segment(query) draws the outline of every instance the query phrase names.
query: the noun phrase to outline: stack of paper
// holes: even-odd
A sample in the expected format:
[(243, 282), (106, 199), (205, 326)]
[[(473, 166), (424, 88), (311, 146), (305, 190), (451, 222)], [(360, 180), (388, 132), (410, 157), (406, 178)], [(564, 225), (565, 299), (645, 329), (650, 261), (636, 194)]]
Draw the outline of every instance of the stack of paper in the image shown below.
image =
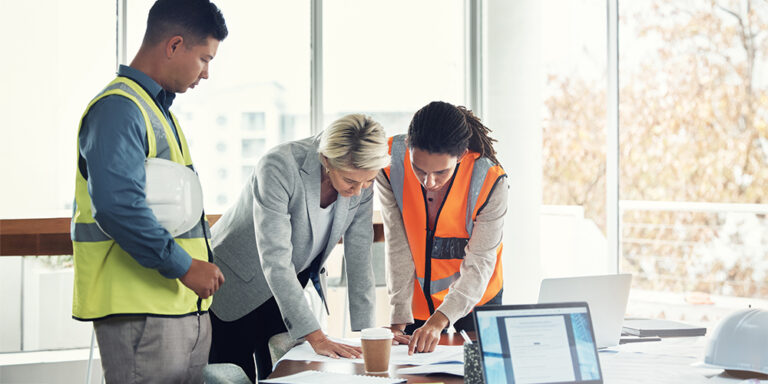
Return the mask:
[[(408, 355), (408, 345), (396, 345), (392, 347), (390, 358), (390, 364), (395, 365), (426, 365), (440, 363), (454, 363), (463, 364), (463, 346), (452, 346), (438, 345), (435, 351), (430, 353), (415, 353), (412, 355)], [(280, 360), (316, 361), (321, 362), (327, 362), (338, 361), (340, 360), (316, 354), (309, 343), (305, 342), (296, 346), (283, 356)], [(363, 358), (358, 359), (348, 359), (348, 361), (359, 363), (363, 363)]]
[(698, 336), (702, 336), (706, 334), (706, 328), (675, 321), (655, 319), (626, 319), (623, 324), (622, 332), (629, 335), (643, 337), (657, 336), (658, 337), (675, 337)]
[(431, 374), (449, 374), (457, 376), (464, 376), (464, 364), (452, 363), (441, 363), (437, 364), (423, 365), (397, 369), (396, 374), (422, 375)]

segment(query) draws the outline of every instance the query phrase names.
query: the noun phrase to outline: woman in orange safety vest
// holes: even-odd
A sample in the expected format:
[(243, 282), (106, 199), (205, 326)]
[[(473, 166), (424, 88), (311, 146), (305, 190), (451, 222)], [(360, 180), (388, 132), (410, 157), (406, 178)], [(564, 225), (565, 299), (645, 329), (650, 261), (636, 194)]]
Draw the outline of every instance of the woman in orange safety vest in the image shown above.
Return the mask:
[(391, 165), (377, 175), (377, 186), (381, 202), (387, 248), (388, 284), (392, 309), (391, 326), (398, 342), (409, 342), (409, 353), (434, 351), (443, 330), (452, 324), (456, 330), (475, 330), (470, 311), (476, 306), (502, 303), (502, 267), (501, 263), (503, 220), (507, 207), (507, 176), (497, 160), (490, 132), (472, 112), (463, 107), (443, 102), (432, 102), (415, 113), (407, 134), (389, 138)]

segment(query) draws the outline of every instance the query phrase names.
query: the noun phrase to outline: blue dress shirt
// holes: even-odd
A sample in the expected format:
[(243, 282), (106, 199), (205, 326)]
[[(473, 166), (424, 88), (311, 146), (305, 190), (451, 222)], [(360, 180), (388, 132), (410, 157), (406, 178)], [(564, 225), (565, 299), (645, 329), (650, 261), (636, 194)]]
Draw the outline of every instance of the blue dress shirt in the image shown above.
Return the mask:
[[(177, 244), (169, 232), (159, 223), (146, 202), (145, 187), (145, 161), (148, 150), (146, 126), (143, 116), (135, 103), (122, 96), (112, 95), (103, 98), (94, 104), (83, 119), (79, 134), (80, 164), (84, 162), (87, 173), (88, 190), (91, 198), (93, 214), (100, 227), (116, 241), (118, 245), (135, 259), (142, 266), (158, 270), (165, 278), (179, 278), (187, 272), (192, 261), (188, 253)], [(136, 69), (121, 65), (117, 74), (134, 80), (146, 90), (163, 112), (173, 130), (178, 143), (178, 134), (170, 115), (169, 109), (175, 97), (174, 93), (163, 90), (161, 86), (147, 75)]]

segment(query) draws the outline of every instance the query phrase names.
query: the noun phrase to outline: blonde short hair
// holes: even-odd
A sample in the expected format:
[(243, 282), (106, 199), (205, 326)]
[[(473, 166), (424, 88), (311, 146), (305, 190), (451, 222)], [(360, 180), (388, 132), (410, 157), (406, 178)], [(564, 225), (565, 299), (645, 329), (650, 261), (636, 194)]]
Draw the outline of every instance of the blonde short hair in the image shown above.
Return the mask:
[(377, 170), (389, 166), (390, 158), (388, 151), (388, 145), (386, 133), (381, 125), (370, 117), (362, 114), (349, 114), (335, 121), (321, 133), (318, 152), (327, 159), (327, 165), (336, 169), (348, 169)]

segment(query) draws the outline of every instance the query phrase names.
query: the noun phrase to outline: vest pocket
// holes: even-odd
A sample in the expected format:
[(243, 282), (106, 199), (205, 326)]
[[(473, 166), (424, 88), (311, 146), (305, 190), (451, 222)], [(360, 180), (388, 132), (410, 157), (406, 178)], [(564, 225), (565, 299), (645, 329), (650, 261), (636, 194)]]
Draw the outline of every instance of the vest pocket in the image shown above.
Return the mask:
[(465, 255), (465, 251), (464, 251), (469, 239), (465, 238), (448, 238), (434, 237), (432, 245), (431, 259), (463, 259)]

